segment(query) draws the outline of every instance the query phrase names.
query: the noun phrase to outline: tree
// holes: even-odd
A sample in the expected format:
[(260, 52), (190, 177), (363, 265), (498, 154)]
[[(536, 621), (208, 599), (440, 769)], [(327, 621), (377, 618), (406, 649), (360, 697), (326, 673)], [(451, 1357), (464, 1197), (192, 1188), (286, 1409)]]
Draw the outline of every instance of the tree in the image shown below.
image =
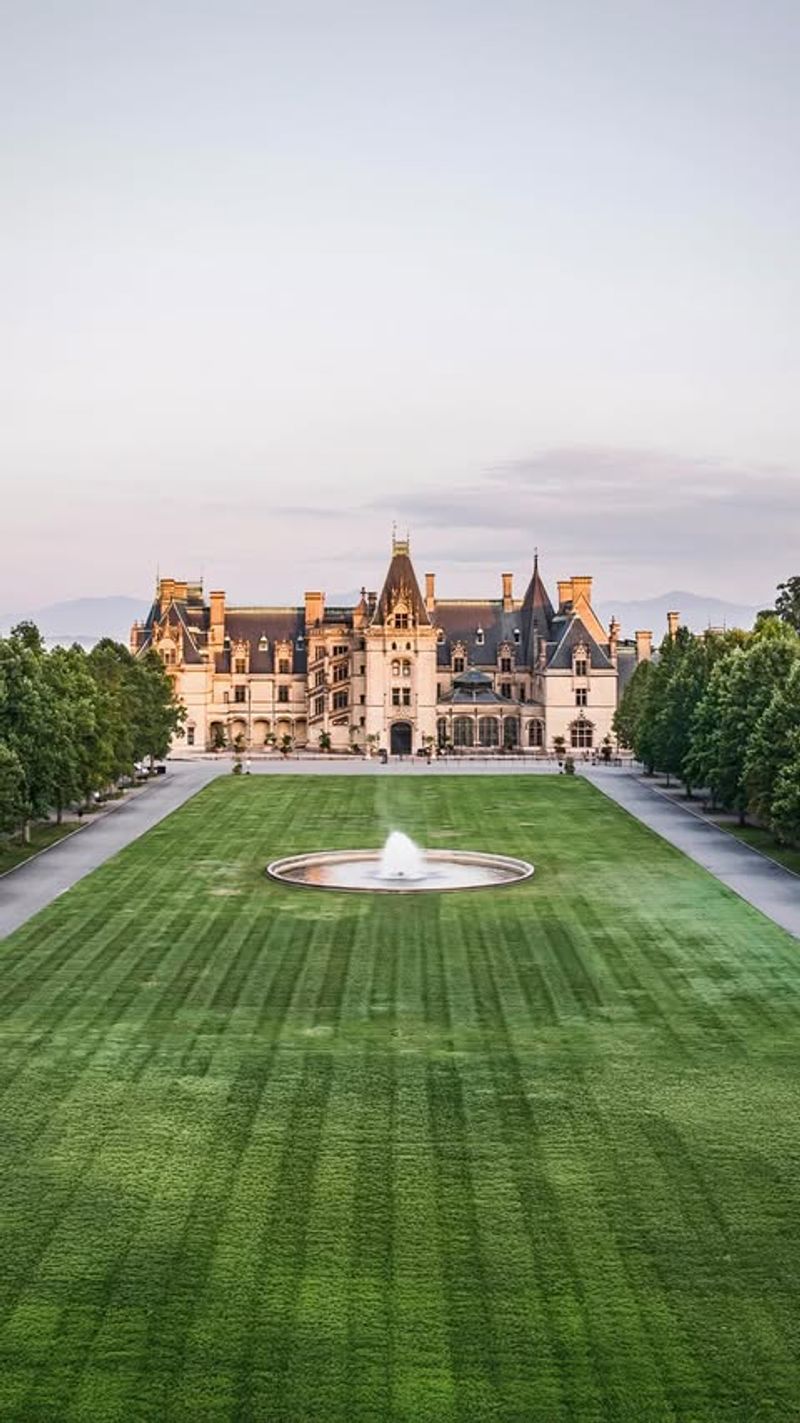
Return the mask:
[(779, 778), (783, 770), (792, 759), (800, 726), (800, 655), (797, 655), (785, 683), (775, 688), (771, 699), (759, 718), (749, 738), (745, 758), (744, 777), (748, 808), (763, 824), (771, 825), (773, 803)]
[(26, 822), (29, 813), (24, 770), (17, 753), (10, 747), (0, 742), (0, 833), (8, 833), (18, 829)]
[(98, 688), (100, 721), (103, 731), (102, 743), (98, 748), (97, 774), (100, 785), (111, 785), (124, 775), (131, 775), (137, 758), (136, 711), (136, 681), (133, 657), (125, 646), (105, 637), (93, 647), (87, 656), (87, 663)]
[(101, 701), (97, 685), (88, 668), (86, 655), (79, 646), (68, 649), (57, 647), (43, 659), (42, 675), (45, 692), (49, 744), (52, 799), (60, 823), (64, 807), (73, 801), (86, 797), (102, 783), (98, 778), (102, 753), (102, 732), (98, 720), (101, 707)]
[(652, 664), (648, 661), (642, 661), (636, 667), (624, 690), (613, 719), (613, 728), (619, 743), (626, 748), (635, 752), (639, 737), (640, 726), (647, 700), (647, 685), (652, 672)]
[(778, 585), (774, 610), (765, 610), (759, 614), (757, 626), (765, 619), (776, 616), (796, 631), (800, 633), (800, 575), (796, 575)]
[[(0, 639), (0, 738), (16, 755), (25, 777), (25, 797), (28, 818), (45, 815), (53, 801), (53, 762), (51, 748), (52, 724), (43, 671), (45, 652), (39, 633), (32, 624), (20, 624), (7, 639)], [(25, 835), (29, 839), (29, 828), (26, 822)]]
[(332, 747), (332, 741), (330, 732), (324, 730), (319, 733), (319, 749), (323, 752), (327, 753), (331, 751)]
[(781, 770), (776, 781), (774, 798), (772, 803), (770, 821), (773, 832), (778, 840), (785, 844), (800, 845), (800, 733), (796, 733), (792, 759)]
[(161, 759), (167, 755), (174, 735), (183, 735), (183, 724), (186, 718), (186, 709), (175, 697), (173, 684), (166, 672), (159, 656), (151, 649), (131, 661), (135, 689), (135, 744), (136, 760)]
[(800, 647), (797, 635), (774, 617), (762, 623), (746, 648), (738, 648), (720, 661), (714, 669), (707, 691), (697, 708), (690, 768), (697, 777), (708, 785), (724, 807), (736, 811), (744, 824), (747, 810), (747, 791), (744, 775), (748, 744), (755, 727), (775, 692), (787, 679)]

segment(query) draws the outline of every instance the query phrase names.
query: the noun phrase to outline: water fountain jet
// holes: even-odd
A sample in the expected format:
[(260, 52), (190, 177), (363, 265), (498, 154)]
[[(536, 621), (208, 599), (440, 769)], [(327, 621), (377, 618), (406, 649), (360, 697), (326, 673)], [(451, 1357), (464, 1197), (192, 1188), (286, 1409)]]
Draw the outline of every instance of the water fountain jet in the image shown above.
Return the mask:
[(268, 877), (288, 884), (322, 889), (385, 893), (434, 891), (439, 892), (484, 888), (496, 888), (529, 879), (535, 871), (528, 862), (508, 856), (457, 850), (423, 850), (404, 832), (392, 831), (382, 850), (321, 851), (274, 860), (267, 867)]

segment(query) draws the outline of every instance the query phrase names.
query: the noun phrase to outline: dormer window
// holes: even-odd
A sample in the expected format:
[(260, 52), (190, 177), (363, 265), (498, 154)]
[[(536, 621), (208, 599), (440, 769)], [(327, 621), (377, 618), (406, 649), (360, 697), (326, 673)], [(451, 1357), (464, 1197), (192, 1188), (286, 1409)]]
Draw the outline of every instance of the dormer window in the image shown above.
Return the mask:
[(482, 627), (477, 627), (475, 635), (475, 641), (477, 646), (483, 646), (485, 641), (484, 631)]
[(397, 612), (394, 616), (394, 627), (397, 629), (407, 629), (409, 626), (409, 616), (407, 612)]
[(304, 636), (301, 632), (296, 639), (296, 646), (298, 650), (302, 649), (304, 646)]
[(266, 635), (263, 633), (259, 640), (258, 647), (259, 652), (264, 653), (268, 651), (269, 642)]
[(231, 646), (231, 640), (230, 636), (226, 634), (223, 640), (223, 645), (226, 650), (230, 650)]
[(519, 628), (514, 628), (513, 633), (513, 640), (515, 644), (519, 645), (521, 641), (521, 633)]
[(445, 641), (445, 633), (443, 628), (439, 627), (437, 630), (437, 644), (442, 645)]
[(577, 677), (586, 677), (588, 673), (588, 663), (586, 657), (580, 657), (575, 659), (574, 666), (574, 675)]

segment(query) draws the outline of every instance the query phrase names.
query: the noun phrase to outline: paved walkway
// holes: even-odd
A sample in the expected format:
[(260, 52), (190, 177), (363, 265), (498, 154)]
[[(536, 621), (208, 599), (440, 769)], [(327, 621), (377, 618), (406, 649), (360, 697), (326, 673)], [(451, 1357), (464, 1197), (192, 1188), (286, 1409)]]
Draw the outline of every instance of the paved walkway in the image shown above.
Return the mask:
[(229, 768), (226, 764), (174, 762), (164, 777), (152, 781), (144, 791), (27, 862), (0, 878), (0, 939), (9, 934), (54, 899), (176, 809), (222, 771)]
[(584, 772), (586, 779), (647, 826), (682, 851), (781, 927), (800, 939), (800, 878), (651, 788), (634, 772), (617, 773), (593, 768)]

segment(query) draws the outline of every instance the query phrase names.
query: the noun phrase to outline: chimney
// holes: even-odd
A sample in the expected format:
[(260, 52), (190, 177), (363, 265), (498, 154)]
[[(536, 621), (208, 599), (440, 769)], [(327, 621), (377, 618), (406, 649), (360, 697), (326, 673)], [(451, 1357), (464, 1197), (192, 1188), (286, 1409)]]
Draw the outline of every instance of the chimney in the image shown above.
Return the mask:
[(652, 632), (644, 630), (637, 630), (635, 634), (636, 646), (637, 663), (650, 660), (652, 653)]
[(160, 578), (158, 588), (158, 600), (162, 609), (171, 602), (175, 595), (175, 580), (171, 578)]
[(513, 574), (509, 573), (502, 573), (502, 586), (503, 612), (509, 612), (513, 611)]
[(612, 661), (616, 661), (620, 629), (620, 625), (615, 616), (612, 617), (609, 627), (609, 650)]
[(577, 601), (579, 597), (583, 597), (587, 603), (591, 604), (592, 585), (592, 577), (583, 575), (581, 576), (573, 576), (572, 581), (572, 593), (573, 601)]
[(319, 624), (323, 621), (325, 600), (324, 592), (314, 591), (305, 591), (305, 623), (307, 627)]
[(435, 574), (428, 571), (425, 575), (425, 599), (426, 609), (429, 614), (433, 612), (435, 607)]
[(225, 591), (216, 590), (209, 593), (210, 606), (210, 642), (212, 647), (221, 649), (224, 641), (225, 607)]
[(675, 611), (670, 611), (667, 613), (668, 633), (670, 640), (674, 640), (677, 634), (680, 616), (679, 612)]
[(573, 581), (571, 578), (566, 580), (559, 580), (557, 584), (559, 607), (567, 603), (571, 603), (573, 599)]

